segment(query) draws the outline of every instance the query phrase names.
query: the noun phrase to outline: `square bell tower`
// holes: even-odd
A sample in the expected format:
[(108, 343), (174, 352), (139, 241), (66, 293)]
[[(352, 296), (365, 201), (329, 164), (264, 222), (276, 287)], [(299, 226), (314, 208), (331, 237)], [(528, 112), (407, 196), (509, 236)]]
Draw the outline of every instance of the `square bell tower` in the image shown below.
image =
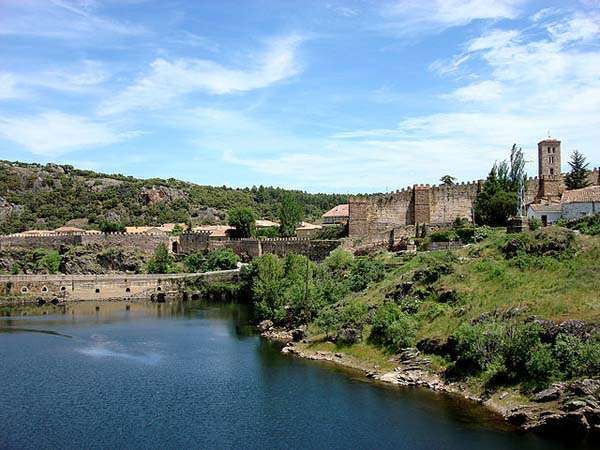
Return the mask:
[(539, 187), (538, 198), (550, 201), (559, 201), (563, 190), (563, 181), (561, 173), (561, 141), (549, 138), (538, 142), (538, 165)]

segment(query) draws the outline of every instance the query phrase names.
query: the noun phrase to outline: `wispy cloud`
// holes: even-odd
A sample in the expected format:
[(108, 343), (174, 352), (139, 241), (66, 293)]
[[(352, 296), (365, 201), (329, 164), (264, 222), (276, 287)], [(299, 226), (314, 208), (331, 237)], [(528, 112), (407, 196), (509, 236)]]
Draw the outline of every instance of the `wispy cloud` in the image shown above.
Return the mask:
[(101, 6), (100, 2), (87, 0), (4, 0), (2, 3), (3, 13), (0, 19), (0, 35), (12, 35), (33, 36), (49, 38), (70, 39), (86, 37), (92, 38), (99, 34), (138, 35), (145, 33), (144, 27), (136, 24), (128, 23), (104, 16), (100, 12)]
[(433, 0), (429, 1), (417, 0), (397, 0), (383, 7), (382, 14), (388, 21), (386, 27), (402, 35), (411, 35), (421, 33), (439, 32), (448, 28), (466, 25), (475, 20), (515, 19), (520, 13), (520, 8), (527, 0)]
[(178, 97), (197, 91), (218, 95), (247, 91), (263, 88), (297, 74), (302, 70), (296, 54), (297, 48), (304, 39), (297, 34), (271, 40), (267, 50), (257, 58), (254, 64), (245, 69), (230, 68), (210, 60), (194, 59), (178, 59), (171, 61), (164, 59), (158, 59), (153, 62), (149, 73), (141, 77), (120, 93), (103, 103), (100, 109), (100, 114), (112, 114), (134, 109), (156, 109), (164, 106)]
[(29, 150), (34, 154), (48, 156), (57, 156), (73, 150), (79, 150), (92, 147), (109, 145), (136, 136), (141, 133), (134, 131), (122, 132), (115, 129), (108, 124), (91, 120), (81, 116), (66, 114), (55, 111), (49, 111), (37, 115), (20, 117), (9, 117), (0, 115), (0, 137), (16, 142)]
[(16, 77), (9, 73), (0, 72), (0, 100), (7, 99), (13, 99), (20, 98), (26, 95), (17, 85)]

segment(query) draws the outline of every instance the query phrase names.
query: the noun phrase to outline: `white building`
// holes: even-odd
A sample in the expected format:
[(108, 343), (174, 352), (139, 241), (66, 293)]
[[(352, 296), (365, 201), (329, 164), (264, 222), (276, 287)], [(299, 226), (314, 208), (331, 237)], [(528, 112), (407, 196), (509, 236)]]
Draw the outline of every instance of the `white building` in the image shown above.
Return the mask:
[(585, 188), (567, 191), (563, 193), (561, 201), (562, 209), (562, 217), (568, 220), (574, 220), (586, 216), (600, 213), (600, 186), (590, 186)]
[(528, 218), (536, 218), (542, 221), (544, 226), (556, 222), (560, 217), (570, 221), (586, 216), (600, 213), (600, 186), (590, 186), (582, 189), (568, 190), (563, 192), (560, 203), (533, 203), (528, 206), (527, 214)]

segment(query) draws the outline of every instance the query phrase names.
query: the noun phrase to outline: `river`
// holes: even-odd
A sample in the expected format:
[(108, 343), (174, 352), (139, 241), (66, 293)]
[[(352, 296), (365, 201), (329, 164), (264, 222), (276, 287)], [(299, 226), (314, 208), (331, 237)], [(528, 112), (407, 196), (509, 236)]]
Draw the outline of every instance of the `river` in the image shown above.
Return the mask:
[(564, 449), (573, 447), (529, 433), (517, 432), (477, 405), (425, 390), (384, 386), (366, 381), (362, 375), (327, 364), (280, 354), (278, 347), (256, 335), (248, 324), (245, 307), (232, 304), (209, 305), (201, 302), (161, 304), (133, 304), (128, 311), (123, 303), (102, 303), (98, 312), (92, 303), (81, 303), (41, 316), (0, 317), (0, 448), (295, 448), (318, 449), (350, 448), (381, 449)]

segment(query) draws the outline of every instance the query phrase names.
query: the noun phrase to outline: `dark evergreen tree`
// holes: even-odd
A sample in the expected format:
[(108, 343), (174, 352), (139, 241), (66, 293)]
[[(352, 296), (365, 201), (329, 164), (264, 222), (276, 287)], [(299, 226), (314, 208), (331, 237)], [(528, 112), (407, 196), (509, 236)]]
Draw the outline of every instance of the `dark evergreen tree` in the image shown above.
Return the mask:
[(255, 216), (251, 208), (247, 207), (235, 207), (229, 211), (229, 216), (228, 225), (235, 227), (235, 237), (243, 238), (247, 238), (253, 235), (255, 230)]
[(568, 190), (583, 188), (589, 186), (588, 173), (589, 175), (588, 165), (585, 156), (576, 150), (572, 154), (569, 162), (568, 162), (571, 168), (570, 172), (565, 177), (565, 183)]

